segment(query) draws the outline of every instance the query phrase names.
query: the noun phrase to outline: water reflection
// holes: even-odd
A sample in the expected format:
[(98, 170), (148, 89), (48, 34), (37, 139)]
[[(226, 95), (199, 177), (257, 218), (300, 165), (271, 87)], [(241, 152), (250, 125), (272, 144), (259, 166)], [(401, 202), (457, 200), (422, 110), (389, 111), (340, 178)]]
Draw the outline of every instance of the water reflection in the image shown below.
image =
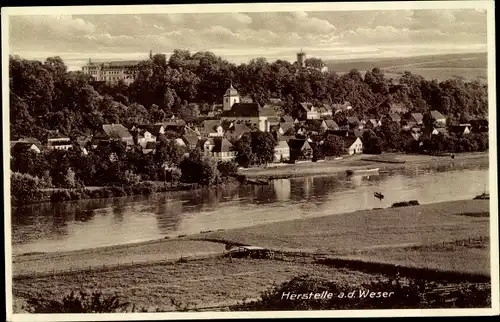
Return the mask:
[[(312, 177), (276, 180), (265, 186), (234, 186), (223, 189), (203, 189), (192, 191), (161, 193), (149, 196), (139, 196), (110, 199), (86, 200), (75, 202), (37, 204), (13, 209), (12, 220), (12, 234), (15, 252), (52, 251), (102, 246), (184, 234), (197, 233), (203, 230), (229, 229), (270, 222), (342, 213), (356, 210), (390, 206), (395, 202), (413, 199), (426, 203), (450, 200), (468, 199), (483, 192), (488, 182), (488, 169), (474, 169), (450, 171), (424, 171), (417, 169), (407, 172), (383, 173), (379, 175), (359, 176)], [(381, 201), (373, 197), (375, 192), (382, 192), (386, 197)]]

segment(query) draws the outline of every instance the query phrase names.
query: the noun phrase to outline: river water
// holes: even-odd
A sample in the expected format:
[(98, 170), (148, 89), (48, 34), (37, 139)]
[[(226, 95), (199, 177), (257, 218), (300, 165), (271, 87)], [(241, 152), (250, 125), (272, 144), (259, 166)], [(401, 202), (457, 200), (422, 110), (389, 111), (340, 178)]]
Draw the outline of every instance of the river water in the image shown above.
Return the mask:
[[(13, 253), (62, 251), (130, 243), (183, 234), (193, 234), (201, 231), (244, 227), (258, 224), (344, 213), (357, 210), (391, 206), (395, 202), (417, 199), (421, 204), (446, 201), (469, 199), (488, 190), (488, 170), (486, 166), (467, 169), (455, 170), (448, 168), (421, 171), (417, 168), (401, 171), (369, 176), (323, 176), (275, 180), (268, 186), (237, 186), (226, 190), (210, 188), (193, 191), (173, 192), (142, 196), (107, 199), (86, 200), (75, 202), (37, 204), (13, 209), (12, 218), (12, 231)], [(381, 201), (374, 197), (374, 192), (380, 192), (386, 197)]]

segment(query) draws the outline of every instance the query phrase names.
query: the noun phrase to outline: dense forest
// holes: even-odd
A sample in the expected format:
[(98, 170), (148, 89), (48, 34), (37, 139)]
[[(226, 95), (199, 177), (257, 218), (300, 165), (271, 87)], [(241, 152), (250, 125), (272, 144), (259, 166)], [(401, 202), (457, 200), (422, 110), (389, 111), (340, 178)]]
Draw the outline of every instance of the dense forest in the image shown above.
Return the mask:
[[(156, 54), (151, 59), (139, 62), (137, 79), (129, 86), (122, 83), (112, 86), (101, 83), (94, 83), (89, 77), (77, 71), (69, 71), (60, 57), (49, 57), (43, 62), (10, 56), (10, 116), (12, 137), (27, 136), (41, 139), (47, 130), (57, 130), (72, 137), (84, 134), (92, 134), (104, 123), (123, 123), (126, 127), (136, 123), (159, 122), (173, 114), (188, 120), (211, 109), (212, 105), (221, 103), (223, 94), (231, 82), (241, 94), (264, 105), (271, 98), (281, 98), (284, 103), (281, 113), (289, 115), (296, 103), (301, 101), (336, 103), (350, 102), (357, 117), (368, 116), (379, 117), (387, 113), (389, 104), (400, 103), (411, 111), (425, 112), (431, 110), (437, 110), (454, 119), (463, 114), (485, 116), (488, 109), (487, 86), (475, 81), (467, 82), (458, 78), (440, 82), (427, 80), (420, 76), (407, 72), (398, 79), (387, 79), (381, 70), (376, 68), (362, 76), (356, 69), (340, 76), (333, 71), (322, 73), (313, 69), (302, 70), (288, 61), (280, 60), (270, 63), (264, 58), (256, 58), (246, 64), (235, 65), (209, 52), (200, 52), (193, 54), (184, 50), (176, 50), (169, 58), (162, 54)], [(317, 63), (318, 59), (310, 58), (307, 63)]]

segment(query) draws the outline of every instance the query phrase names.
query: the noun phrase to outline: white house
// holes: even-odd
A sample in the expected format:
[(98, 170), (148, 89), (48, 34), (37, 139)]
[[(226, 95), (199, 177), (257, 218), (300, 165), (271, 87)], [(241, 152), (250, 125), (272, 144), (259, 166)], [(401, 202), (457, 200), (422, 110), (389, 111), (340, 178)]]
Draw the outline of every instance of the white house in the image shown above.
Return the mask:
[(361, 154), (363, 151), (363, 144), (360, 138), (358, 137), (345, 137), (344, 140), (344, 148), (347, 154), (351, 155), (356, 154)]
[(442, 115), (439, 111), (435, 110), (434, 110), (430, 112), (432, 117), (434, 118), (437, 124), (437, 125), (446, 126), (446, 117)]
[(290, 158), (290, 149), (288, 144), (286, 140), (279, 140), (277, 145), (275, 146), (274, 151), (274, 162), (281, 162), (288, 161)]

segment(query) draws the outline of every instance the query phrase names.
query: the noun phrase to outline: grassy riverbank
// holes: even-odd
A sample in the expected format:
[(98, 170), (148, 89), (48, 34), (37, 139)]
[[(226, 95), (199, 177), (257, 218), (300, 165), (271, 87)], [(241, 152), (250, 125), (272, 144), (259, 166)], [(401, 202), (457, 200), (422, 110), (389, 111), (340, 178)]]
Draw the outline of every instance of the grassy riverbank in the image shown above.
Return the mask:
[[(110, 294), (117, 293), (138, 306), (154, 309), (172, 310), (172, 298), (186, 307), (233, 305), (240, 301), (255, 298), (274, 283), (281, 283), (304, 273), (321, 278), (334, 279), (353, 286), (388, 277), (386, 270), (377, 271), (376, 264), (371, 271), (364, 273), (356, 269), (318, 263), (314, 259), (317, 255), (375, 263), (383, 263), (417, 268), (447, 270), (482, 276), (489, 274), (489, 200), (466, 200), (400, 208), (358, 211), (353, 213), (275, 223), (239, 229), (194, 235), (170, 240), (166, 239), (148, 242), (76, 251), (14, 256), (13, 261), (14, 280), (13, 287), (17, 313), (25, 299), (35, 293), (57, 296), (77, 288), (94, 289), (99, 288)], [(283, 251), (286, 255), (273, 260), (235, 259), (222, 258), (215, 255), (222, 253), (226, 242), (256, 245)], [(203, 259), (184, 261), (175, 260), (193, 254), (213, 256)], [(54, 268), (71, 271), (50, 273)], [(44, 275), (32, 274), (34, 269)]]
[(368, 157), (380, 158), (380, 156), (359, 155), (347, 156), (342, 159), (322, 162), (313, 162), (275, 166), (271, 166), (267, 168), (253, 168), (245, 169), (239, 172), (249, 178), (274, 179), (296, 177), (302, 177), (316, 175), (339, 174), (345, 174), (346, 170), (350, 170), (370, 168), (379, 168), (382, 170), (410, 169), (418, 165), (421, 169), (438, 167), (443, 166), (453, 166), (458, 168), (479, 165), (488, 165), (489, 161), (489, 157), (488, 153), (479, 152), (477, 153), (465, 153), (455, 154), (454, 160), (449, 156), (416, 155), (397, 153), (388, 153), (382, 154), (383, 158), (405, 161), (405, 163), (390, 163), (361, 160)]
[[(177, 259), (183, 256), (187, 256), (220, 253), (224, 251), (224, 243), (228, 242), (266, 247), (281, 250), (342, 255), (347, 255), (359, 250), (393, 248), (436, 243), (463, 239), (489, 236), (489, 218), (483, 215), (489, 212), (489, 200), (466, 200), (407, 207), (357, 211), (352, 213), (281, 222), (225, 231), (200, 234), (174, 239), (166, 239), (132, 244), (73, 251), (19, 255), (13, 257), (13, 275), (50, 272), (54, 270), (84, 269), (121, 264), (142, 263)], [(471, 216), (476, 213), (484, 216)]]

